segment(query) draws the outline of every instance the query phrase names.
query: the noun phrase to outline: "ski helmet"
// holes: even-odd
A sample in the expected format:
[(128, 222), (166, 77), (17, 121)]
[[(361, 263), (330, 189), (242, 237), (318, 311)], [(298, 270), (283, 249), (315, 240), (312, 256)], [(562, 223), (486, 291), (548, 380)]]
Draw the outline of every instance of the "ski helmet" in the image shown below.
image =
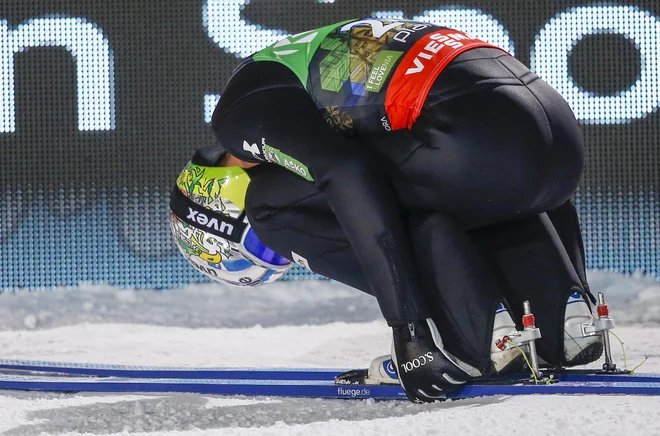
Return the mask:
[(171, 228), (176, 245), (189, 263), (196, 269), (215, 281), (240, 286), (256, 286), (277, 280), (292, 266), (292, 262), (265, 246), (256, 235), (250, 225), (245, 214), (245, 198), (250, 178), (243, 168), (235, 166), (214, 166), (193, 157), (178, 177), (170, 199)]

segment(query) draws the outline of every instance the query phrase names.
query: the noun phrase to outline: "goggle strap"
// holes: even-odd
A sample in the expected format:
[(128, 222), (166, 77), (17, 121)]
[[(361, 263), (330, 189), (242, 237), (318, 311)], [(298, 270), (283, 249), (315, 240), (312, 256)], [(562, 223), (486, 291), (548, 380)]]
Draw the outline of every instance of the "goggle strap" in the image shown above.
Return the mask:
[(170, 209), (176, 216), (184, 222), (196, 228), (203, 230), (216, 236), (236, 243), (240, 243), (243, 234), (248, 224), (243, 222), (243, 213), (236, 219), (215, 211), (207, 209), (196, 203), (188, 197), (175, 185), (170, 196)]

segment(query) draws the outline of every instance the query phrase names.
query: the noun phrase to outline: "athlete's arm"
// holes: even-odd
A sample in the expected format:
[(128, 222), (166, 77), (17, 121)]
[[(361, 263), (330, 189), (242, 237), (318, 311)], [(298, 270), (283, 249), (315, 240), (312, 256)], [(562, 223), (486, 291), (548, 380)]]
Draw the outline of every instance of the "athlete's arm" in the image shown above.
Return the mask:
[[(392, 189), (382, 170), (368, 153), (336, 132), (323, 120), (318, 108), (290, 71), (279, 64), (269, 63), (269, 77), (276, 80), (277, 86), (266, 86), (255, 90), (249, 74), (245, 74), (245, 86), (254, 90), (245, 92), (241, 96), (225, 100), (226, 93), (213, 116), (213, 129), (221, 143), (229, 152), (242, 160), (253, 162), (266, 161), (263, 144), (273, 147), (294, 159), (279, 163), (313, 182), (327, 197), (330, 205), (358, 257), (366, 278), (378, 300), (383, 315), (390, 324), (425, 318), (425, 305), (420, 303), (420, 288), (410, 245)], [(264, 70), (261, 63), (259, 76), (263, 77)], [(235, 94), (236, 83), (231, 91)]]

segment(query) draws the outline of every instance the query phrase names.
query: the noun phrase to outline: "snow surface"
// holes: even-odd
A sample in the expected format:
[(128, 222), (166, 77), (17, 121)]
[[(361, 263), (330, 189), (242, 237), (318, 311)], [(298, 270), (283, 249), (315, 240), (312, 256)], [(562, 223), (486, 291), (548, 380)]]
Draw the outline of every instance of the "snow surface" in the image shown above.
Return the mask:
[[(0, 295), (0, 358), (148, 365), (285, 367), (365, 367), (373, 357), (389, 352), (390, 334), (372, 298), (338, 284), (325, 281), (279, 282), (267, 287), (247, 290), (210, 285), (198, 285), (168, 292), (120, 290), (105, 286), (85, 285), (74, 291), (9, 293)], [(80, 395), (15, 392), (3, 392), (0, 396), (0, 435), (156, 434), (169, 436), (208, 435), (443, 435), (507, 435), (524, 431), (534, 435), (586, 434), (601, 431), (619, 435), (660, 435), (660, 398), (623, 396), (560, 396), (496, 397), (422, 405), (402, 401), (386, 402), (340, 400), (284, 399), (209, 396), (188, 394), (148, 395)], [(649, 357), (639, 372), (660, 372), (660, 282), (641, 276), (625, 277), (614, 273), (590, 272), (591, 288), (605, 292), (619, 326), (616, 331), (625, 342), (629, 368)], [(620, 346), (615, 343), (615, 358), (621, 363)]]

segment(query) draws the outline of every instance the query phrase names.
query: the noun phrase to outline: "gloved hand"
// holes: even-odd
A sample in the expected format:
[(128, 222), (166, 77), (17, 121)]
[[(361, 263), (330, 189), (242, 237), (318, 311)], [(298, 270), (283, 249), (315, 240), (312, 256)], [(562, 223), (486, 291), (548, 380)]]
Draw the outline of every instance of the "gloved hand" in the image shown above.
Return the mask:
[(393, 327), (393, 335), (392, 356), (401, 384), (410, 400), (416, 402), (429, 402), (445, 400), (447, 392), (459, 387), (472, 377), (480, 375), (479, 371), (465, 363), (459, 361), (448, 353), (443, 347), (442, 340), (435, 324), (431, 319), (427, 319), (408, 323), (402, 326)]

